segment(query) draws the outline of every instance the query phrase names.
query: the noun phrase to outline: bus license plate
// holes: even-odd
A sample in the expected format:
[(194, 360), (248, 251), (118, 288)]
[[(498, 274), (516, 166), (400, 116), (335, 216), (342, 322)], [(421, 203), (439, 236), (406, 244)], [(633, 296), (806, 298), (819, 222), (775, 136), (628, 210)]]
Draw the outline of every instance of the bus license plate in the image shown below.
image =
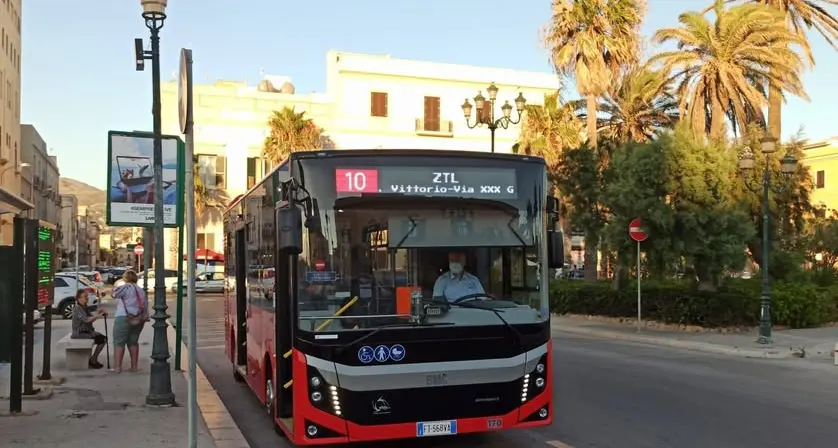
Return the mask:
[(449, 421), (421, 422), (417, 423), (417, 437), (421, 437), (445, 435), (452, 435), (457, 434), (457, 423), (454, 419)]

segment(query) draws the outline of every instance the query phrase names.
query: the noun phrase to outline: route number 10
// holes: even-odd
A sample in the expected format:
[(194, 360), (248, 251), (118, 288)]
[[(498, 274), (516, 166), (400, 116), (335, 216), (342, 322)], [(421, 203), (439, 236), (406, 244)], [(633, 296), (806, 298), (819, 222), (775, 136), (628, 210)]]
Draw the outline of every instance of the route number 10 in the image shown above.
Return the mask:
[(365, 172), (353, 172), (349, 171), (344, 174), (348, 188), (351, 191), (362, 192), (366, 190), (367, 186), (367, 178)]
[(336, 189), (338, 193), (378, 193), (378, 171), (365, 169), (336, 169), (335, 178)]

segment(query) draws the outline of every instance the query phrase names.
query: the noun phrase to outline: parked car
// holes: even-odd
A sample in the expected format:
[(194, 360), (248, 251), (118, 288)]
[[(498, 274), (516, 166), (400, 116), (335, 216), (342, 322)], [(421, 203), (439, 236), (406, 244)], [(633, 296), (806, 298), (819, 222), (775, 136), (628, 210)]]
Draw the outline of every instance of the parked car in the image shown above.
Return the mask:
[[(226, 279), (224, 274), (219, 272), (206, 272), (196, 276), (195, 285), (195, 293), (204, 292), (208, 293), (215, 292), (224, 292), (226, 285)], [(177, 283), (169, 289), (173, 292), (177, 292)], [(186, 288), (187, 284), (184, 284), (184, 291)]]
[[(103, 289), (105, 284), (102, 280), (102, 276), (99, 272), (91, 270), (79, 270), (78, 274), (86, 278), (90, 281), (95, 285), (97, 289)], [(70, 275), (75, 276), (76, 272), (74, 269), (69, 271), (63, 271), (55, 274)]]
[[(177, 270), (167, 269), (165, 270), (164, 285), (166, 290), (170, 290), (177, 284), (178, 274)], [(146, 275), (148, 274), (148, 289), (150, 290), (154, 289), (155, 277), (153, 269), (150, 273), (146, 271), (139, 273), (138, 285), (142, 286)], [(120, 277), (114, 284), (115, 289), (125, 283)]]
[(114, 284), (121, 279), (124, 274), (129, 268), (116, 267), (118, 268), (112, 268), (109, 273), (109, 277), (105, 283)]
[(101, 293), (92, 282), (82, 275), (78, 283), (75, 274), (68, 275), (68, 273), (63, 272), (55, 274), (54, 291), (55, 304), (53, 308), (53, 314), (59, 315), (65, 319), (71, 319), (75, 302), (75, 297), (76, 291), (80, 289), (85, 290), (88, 294), (89, 308), (96, 309), (100, 304), (100, 299)]
[[(34, 313), (34, 322), (37, 323), (41, 321), (43, 317), (42, 316), (41, 312), (35, 308)], [(23, 324), (25, 327), (26, 321), (26, 312), (24, 311), (22, 315), (23, 317)]]

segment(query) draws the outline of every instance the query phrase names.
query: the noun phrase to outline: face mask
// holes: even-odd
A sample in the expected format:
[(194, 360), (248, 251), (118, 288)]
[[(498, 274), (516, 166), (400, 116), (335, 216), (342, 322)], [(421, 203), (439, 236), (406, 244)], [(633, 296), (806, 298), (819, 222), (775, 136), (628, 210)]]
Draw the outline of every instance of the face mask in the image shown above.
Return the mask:
[(454, 262), (450, 262), (449, 265), (450, 272), (456, 275), (458, 275), (463, 272), (463, 267), (462, 263)]

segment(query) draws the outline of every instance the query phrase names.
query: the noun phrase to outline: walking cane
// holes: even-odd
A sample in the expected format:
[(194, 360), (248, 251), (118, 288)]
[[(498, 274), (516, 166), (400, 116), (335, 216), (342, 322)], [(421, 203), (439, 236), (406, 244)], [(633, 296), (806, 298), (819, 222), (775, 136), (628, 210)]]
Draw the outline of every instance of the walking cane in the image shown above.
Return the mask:
[(104, 317), (104, 321), (106, 341), (105, 346), (106, 344), (106, 357), (107, 369), (111, 369), (110, 356), (110, 344), (108, 327), (107, 314), (105, 314)]

